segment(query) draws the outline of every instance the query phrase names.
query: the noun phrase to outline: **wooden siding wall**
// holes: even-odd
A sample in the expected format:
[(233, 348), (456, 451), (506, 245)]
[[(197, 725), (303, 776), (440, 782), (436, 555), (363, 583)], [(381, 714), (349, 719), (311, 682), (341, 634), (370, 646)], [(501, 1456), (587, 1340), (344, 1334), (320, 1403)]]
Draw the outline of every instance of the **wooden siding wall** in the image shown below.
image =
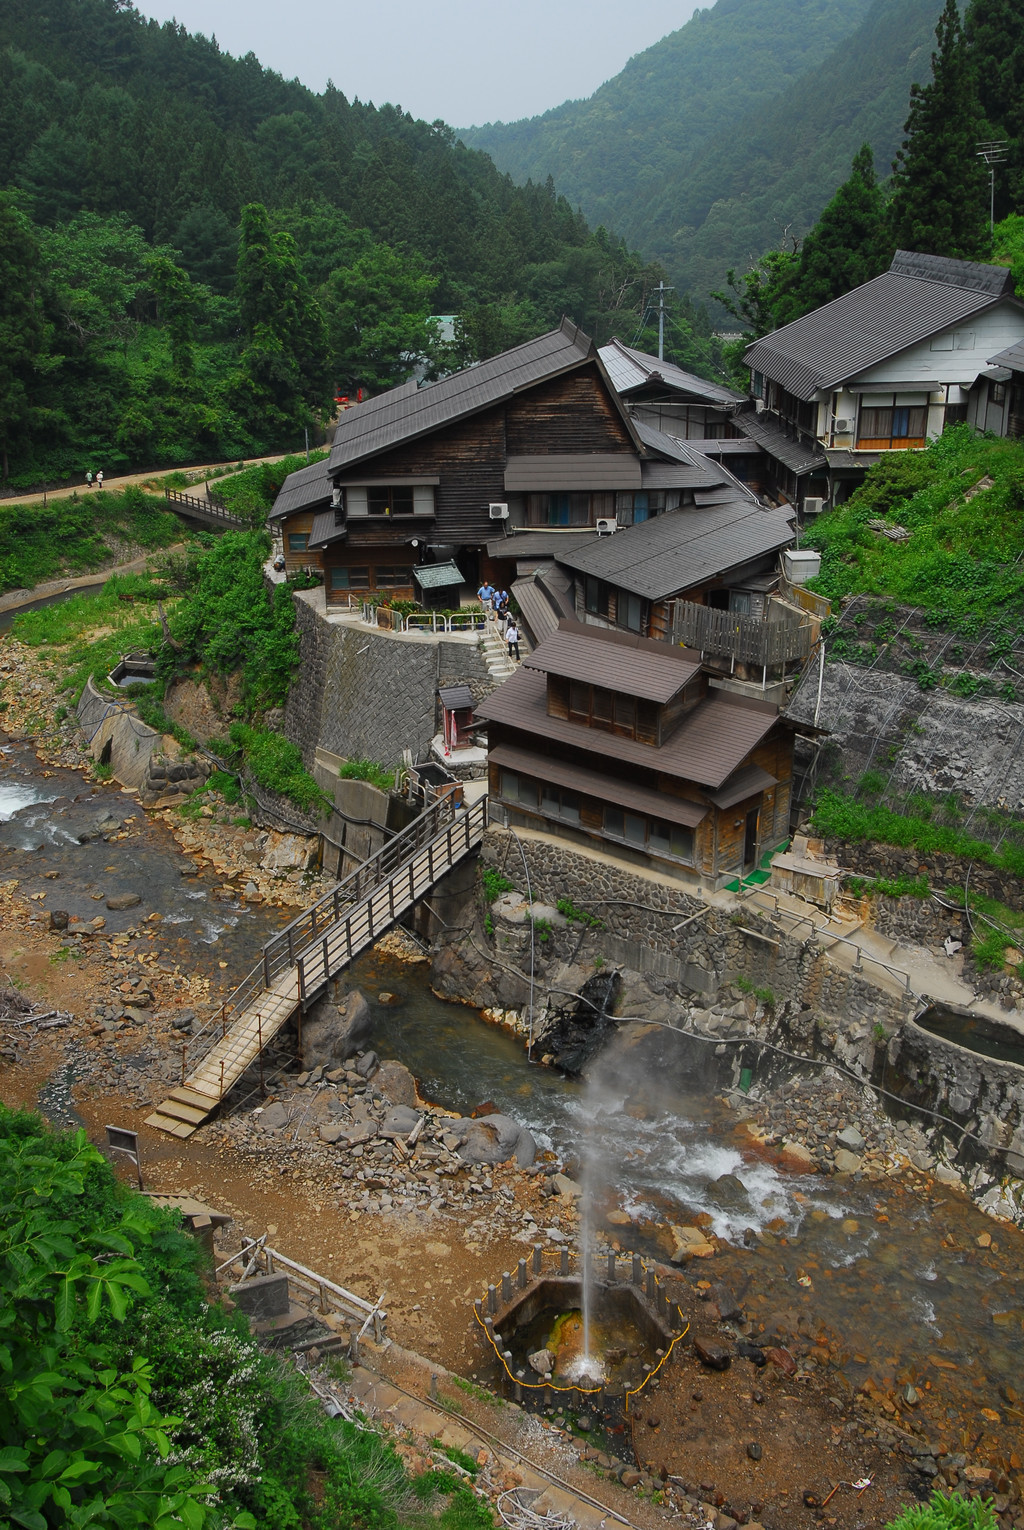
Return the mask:
[(283, 519), (281, 528), (286, 569), (288, 573), (300, 571), (308, 567), (321, 567), (321, 553), (308, 551), (294, 552), (289, 551), (289, 535), (294, 532), (309, 535), (313, 528), (314, 515), (312, 511), (304, 511)]
[(591, 364), (533, 389), (508, 403), (506, 419), (507, 449), (510, 455), (536, 455), (591, 452), (605, 453), (620, 451), (635, 457), (635, 449), (621, 416), (608, 394), (595, 365)]
[(488, 518), (488, 503), (508, 501), (503, 479), (507, 454), (528, 454), (635, 451), (623, 421), (592, 364), (536, 388), (511, 401), (376, 457), (359, 472), (379, 479), (427, 477), (441, 478), (435, 493), (436, 512), (432, 540), (479, 546), (495, 535), (497, 528)]

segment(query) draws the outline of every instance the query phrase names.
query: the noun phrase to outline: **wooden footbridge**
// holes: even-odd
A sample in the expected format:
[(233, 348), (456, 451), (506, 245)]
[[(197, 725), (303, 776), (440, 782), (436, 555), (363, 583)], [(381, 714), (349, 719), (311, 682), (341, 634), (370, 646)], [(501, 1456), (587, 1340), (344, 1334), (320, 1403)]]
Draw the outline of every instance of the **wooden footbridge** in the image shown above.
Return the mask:
[(165, 489), (165, 496), (168, 509), (175, 512), (185, 519), (210, 527), (230, 530), (247, 528), (247, 522), (227, 509), (222, 501), (208, 491), (204, 498), (173, 490)]
[(264, 946), (262, 959), (221, 1007), (220, 1011), (183, 1049), (180, 1083), (147, 1119), (147, 1124), (185, 1139), (207, 1120), (241, 1076), (293, 1017), (300, 1014), (326, 990), (329, 980), (388, 929), (481, 840), (487, 820), (486, 797), (466, 810), (454, 807), (450, 795), (439, 799), (345, 880), (299, 916)]

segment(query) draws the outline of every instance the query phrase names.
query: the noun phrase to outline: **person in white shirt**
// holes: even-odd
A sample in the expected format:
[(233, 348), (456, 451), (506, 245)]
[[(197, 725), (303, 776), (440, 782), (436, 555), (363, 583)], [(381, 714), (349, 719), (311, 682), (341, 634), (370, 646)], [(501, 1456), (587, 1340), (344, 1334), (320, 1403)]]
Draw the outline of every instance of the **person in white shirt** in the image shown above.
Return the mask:
[(514, 618), (510, 616), (505, 634), (510, 660), (513, 656), (518, 663), (520, 659), (519, 641), (520, 635)]

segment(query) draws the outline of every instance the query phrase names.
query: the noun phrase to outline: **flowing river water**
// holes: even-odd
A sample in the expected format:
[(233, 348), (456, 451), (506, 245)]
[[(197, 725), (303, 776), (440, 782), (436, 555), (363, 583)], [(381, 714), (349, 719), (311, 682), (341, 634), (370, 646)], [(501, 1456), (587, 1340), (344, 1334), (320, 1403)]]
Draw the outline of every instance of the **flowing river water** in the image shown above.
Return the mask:
[[(467, 1007), (440, 1001), (429, 991), (429, 968), (368, 952), (349, 974), (372, 1005), (376, 1051), (406, 1063), (427, 1099), (463, 1113), (486, 1100), (531, 1127), (541, 1147), (556, 1151), (573, 1170), (586, 1153), (598, 1234), (665, 1259), (672, 1248), (667, 1226), (704, 1213), (715, 1233), (728, 1241), (712, 1262), (687, 1268), (690, 1279), (725, 1281), (755, 1323), (780, 1336), (802, 1334), (838, 1371), (837, 1386), (914, 1387), (931, 1403), (931, 1423), (947, 1430), (950, 1449), (969, 1448), (993, 1422), (1019, 1436), (1024, 1419), (1019, 1366), (1024, 1336), (1024, 1233), (991, 1221), (954, 1189), (936, 1184), (925, 1190), (895, 1178), (876, 1182), (794, 1175), (742, 1142), (729, 1109), (707, 1090), (682, 1093), (665, 1108), (638, 1109), (625, 1081), (598, 1092), (528, 1060), (521, 1042)], [(85, 920), (97, 914), (99, 888), (142, 891), (148, 911), (159, 912), (166, 954), (231, 986), (253, 965), (261, 944), (284, 916), (214, 901), (209, 878), (182, 875), (183, 858), (164, 823), (152, 821), (116, 789), (92, 787), (72, 770), (44, 771), (28, 746), (9, 743), (0, 748), (0, 881), (17, 878), (23, 895), (54, 888), (45, 872), (60, 871), (61, 907)], [(107, 808), (127, 819), (135, 837), (120, 844), (77, 842), (81, 828)], [(134, 912), (106, 913), (109, 931), (132, 926)], [(740, 1182), (726, 1199), (714, 1184), (725, 1175)], [(629, 1213), (632, 1226), (608, 1226), (610, 1210)], [(395, 1002), (377, 1000), (386, 989)]]

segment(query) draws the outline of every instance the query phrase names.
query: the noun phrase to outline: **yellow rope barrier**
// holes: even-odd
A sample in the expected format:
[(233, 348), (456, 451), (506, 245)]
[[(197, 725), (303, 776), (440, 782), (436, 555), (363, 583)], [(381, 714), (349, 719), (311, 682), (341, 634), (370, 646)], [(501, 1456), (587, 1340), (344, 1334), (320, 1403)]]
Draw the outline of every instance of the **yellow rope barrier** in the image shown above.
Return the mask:
[[(604, 1385), (587, 1388), (578, 1385), (566, 1386), (555, 1383), (549, 1380), (531, 1383), (515, 1376), (495, 1340), (493, 1332), (482, 1317), (478, 1308), (474, 1305), (474, 1318), (483, 1330), (496, 1356), (509, 1379), (513, 1384), (527, 1390), (549, 1390), (556, 1393), (578, 1392), (582, 1396), (597, 1395), (604, 1391)], [(628, 1390), (625, 1394), (625, 1412), (629, 1413), (629, 1399), (639, 1394), (670, 1358), (677, 1343), (684, 1339), (690, 1330), (690, 1323), (684, 1320), (680, 1309), (676, 1303), (675, 1308), (680, 1322), (685, 1322), (685, 1326), (672, 1340), (668, 1348), (656, 1366), (651, 1369), (637, 1387)], [(654, 1279), (657, 1288), (661, 1284), (655, 1274)]]

